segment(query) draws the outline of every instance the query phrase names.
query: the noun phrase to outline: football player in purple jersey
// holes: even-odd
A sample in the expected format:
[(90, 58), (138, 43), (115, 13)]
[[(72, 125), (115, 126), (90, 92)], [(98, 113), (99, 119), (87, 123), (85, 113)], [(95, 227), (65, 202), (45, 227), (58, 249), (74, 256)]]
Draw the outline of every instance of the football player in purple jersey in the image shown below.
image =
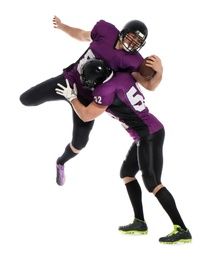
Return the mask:
[[(156, 70), (155, 76), (150, 80), (141, 77), (138, 71), (138, 68), (143, 59), (139, 51), (145, 43), (148, 34), (148, 30), (145, 24), (138, 20), (134, 20), (127, 23), (120, 32), (114, 25), (103, 20), (98, 21), (90, 32), (77, 28), (71, 27), (62, 23), (58, 17), (54, 16), (53, 21), (54, 27), (59, 29), (67, 33), (72, 37), (77, 40), (90, 42), (88, 49), (84, 53), (78, 60), (77, 62), (64, 69), (63, 70), (62, 74), (47, 80), (25, 91), (20, 97), (21, 103), (26, 106), (36, 106), (48, 101), (66, 100), (63, 96), (57, 95), (55, 91), (55, 87), (57, 83), (64, 84), (67, 78), (71, 86), (76, 83), (78, 90), (78, 97), (82, 104), (87, 105), (94, 100), (91, 91), (82, 87), (80, 80), (80, 70), (87, 60), (97, 58), (105, 60), (110, 68), (115, 71), (128, 71), (141, 85), (149, 90), (154, 90), (158, 85), (162, 78), (162, 68), (160, 60), (157, 56), (153, 55), (151, 57), (152, 60), (150, 66)], [(86, 145), (88, 141), (90, 132), (95, 121), (82, 122), (73, 110), (73, 129), (71, 142), (67, 145), (63, 154), (57, 159), (56, 166), (57, 175), (56, 180), (57, 184), (61, 186), (65, 183), (64, 165), (67, 161), (76, 156)]]
[(145, 186), (148, 191), (154, 194), (170, 218), (174, 226), (174, 230), (168, 235), (159, 239), (161, 243), (191, 242), (192, 238), (179, 213), (174, 199), (172, 195), (162, 183), (161, 180), (163, 161), (163, 154), (162, 150), (163, 146), (165, 133), (163, 124), (151, 113), (145, 103), (145, 99), (138, 84), (129, 73), (118, 72), (111, 78), (112, 74), (111, 70), (103, 60), (94, 59), (86, 62), (82, 69), (80, 77), (83, 85), (88, 87), (95, 98), (88, 106), (84, 106), (78, 99), (78, 90), (74, 82), (72, 89), (66, 78), (66, 87), (59, 83), (56, 89), (56, 93), (66, 98), (71, 104), (79, 117), (85, 122), (89, 122), (99, 116), (105, 111), (109, 113), (114, 118), (120, 121), (123, 126), (133, 139), (134, 141), (127, 154), (120, 171), (120, 176), (124, 181), (134, 212), (134, 220), (131, 224), (119, 227), (120, 231), (127, 234), (135, 233), (142, 234), (148, 234), (148, 228), (144, 216), (141, 194), (141, 188), (135, 176), (140, 170), (142, 173), (142, 178)]

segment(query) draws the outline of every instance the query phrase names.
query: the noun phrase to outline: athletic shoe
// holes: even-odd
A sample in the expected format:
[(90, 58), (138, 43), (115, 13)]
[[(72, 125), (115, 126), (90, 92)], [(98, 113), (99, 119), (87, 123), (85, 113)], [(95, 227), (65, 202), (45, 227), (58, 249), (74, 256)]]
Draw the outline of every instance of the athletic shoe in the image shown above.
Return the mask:
[(133, 222), (130, 224), (124, 226), (120, 226), (119, 229), (119, 231), (125, 234), (147, 234), (148, 232), (148, 228), (146, 222), (135, 218)]
[(65, 165), (56, 164), (56, 168), (57, 172), (56, 181), (59, 186), (60, 186), (64, 185), (65, 181), (64, 166)]
[(182, 229), (179, 225), (174, 225), (174, 229), (171, 233), (164, 237), (161, 237), (159, 240), (160, 243), (169, 244), (184, 243), (188, 243), (192, 241), (192, 237), (188, 229), (186, 230)]

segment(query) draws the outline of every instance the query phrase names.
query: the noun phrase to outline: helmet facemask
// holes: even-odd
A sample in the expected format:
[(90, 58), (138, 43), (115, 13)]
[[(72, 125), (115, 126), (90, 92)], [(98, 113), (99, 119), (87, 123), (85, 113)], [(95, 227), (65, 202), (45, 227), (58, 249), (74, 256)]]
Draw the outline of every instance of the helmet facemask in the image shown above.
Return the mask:
[(123, 46), (125, 51), (129, 52), (134, 53), (138, 51), (145, 45), (146, 41), (145, 41), (148, 35), (148, 30), (145, 24), (142, 22), (138, 20), (132, 20), (126, 24), (122, 30), (119, 35), (119, 38)]
[(143, 34), (139, 31), (134, 33), (130, 32), (125, 34), (126, 35), (121, 35), (120, 39), (124, 48), (127, 52), (131, 52), (133, 53), (138, 51), (144, 46), (146, 42), (145, 43), (145, 38)]

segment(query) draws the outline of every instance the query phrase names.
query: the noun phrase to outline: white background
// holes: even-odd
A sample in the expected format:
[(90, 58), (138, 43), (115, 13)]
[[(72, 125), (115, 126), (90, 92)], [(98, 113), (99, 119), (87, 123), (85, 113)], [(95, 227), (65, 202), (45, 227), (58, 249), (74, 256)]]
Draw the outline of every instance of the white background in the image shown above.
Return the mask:
[[(0, 186), (0, 259), (5, 260), (20, 259), (24, 260), (69, 259), (81, 260), (86, 259), (154, 259), (158, 257), (166, 259), (191, 259), (195, 256), (212, 260), (213, 217), (213, 138), (213, 65), (214, 53), (212, 1), (184, 0), (180, 1), (160, 0), (149, 1), (137, 0), (132, 2), (84, 1), (53, 0), (19, 1), (12, 0), (0, 4), (0, 21), (1, 29), (0, 52), (1, 93), (0, 98), (1, 127), (0, 138), (1, 159)], [(133, 219), (132, 209), (124, 185), (119, 177), (120, 166), (132, 142), (131, 138), (120, 125), (105, 114), (96, 120), (88, 145), (77, 157), (66, 164), (66, 184), (62, 187), (57, 186), (55, 181), (56, 175), (55, 164), (56, 158), (62, 154), (66, 145), (70, 142), (72, 127), (72, 112), (66, 102), (50, 102), (37, 107), (24, 107), (19, 101), (20, 94), (29, 88), (51, 77), (61, 74), (63, 68), (74, 62), (85, 50), (89, 44), (76, 41), (57, 29), (53, 29), (52, 18), (56, 14), (64, 23), (90, 31), (98, 20), (103, 19), (116, 25), (121, 30), (125, 23), (133, 19), (139, 19), (147, 24), (149, 31), (148, 41), (140, 53), (145, 57), (154, 53), (161, 58), (164, 69), (164, 77), (156, 92), (144, 91), (147, 105), (152, 113), (158, 117), (165, 125), (166, 135), (164, 149), (164, 165), (162, 181), (173, 195), (185, 223), (193, 235), (192, 244), (176, 245), (163, 245), (158, 242), (159, 237), (170, 233), (174, 227), (154, 196), (147, 192), (141, 179), (140, 172), (137, 176), (142, 187), (145, 216), (149, 229), (148, 236), (126, 236), (118, 232), (118, 226), (130, 223)]]

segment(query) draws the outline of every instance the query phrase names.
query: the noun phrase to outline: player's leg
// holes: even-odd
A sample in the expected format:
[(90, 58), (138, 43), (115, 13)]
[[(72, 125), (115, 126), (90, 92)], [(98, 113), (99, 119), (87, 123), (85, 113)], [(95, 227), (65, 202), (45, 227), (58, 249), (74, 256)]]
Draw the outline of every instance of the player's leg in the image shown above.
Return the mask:
[(73, 135), (71, 143), (68, 144), (65, 149), (64, 153), (58, 158), (56, 163), (57, 173), (56, 181), (58, 185), (62, 186), (63, 185), (65, 181), (64, 164), (69, 160), (76, 156), (87, 144), (89, 139), (89, 136), (94, 124), (94, 121), (84, 122), (80, 119), (74, 110), (73, 111)]
[(63, 100), (67, 101), (66, 100), (63, 96), (57, 94), (55, 90), (56, 86), (57, 88), (57, 83), (64, 85), (66, 84), (65, 81), (63, 74), (62, 74), (55, 77), (49, 79), (29, 89), (22, 94), (21, 93), (20, 99), (21, 103), (26, 106), (37, 106), (45, 102), (50, 101)]
[(170, 240), (174, 243), (180, 240), (180, 242), (189, 242), (191, 236), (184, 223), (177, 208), (175, 201), (171, 193), (166, 189), (161, 182), (161, 178), (163, 163), (163, 154), (162, 154), (164, 139), (164, 129), (163, 129), (149, 136), (144, 140), (140, 140), (139, 153), (139, 164), (143, 174), (142, 173), (144, 183), (148, 191), (153, 193), (156, 197), (170, 218), (175, 228), (174, 234), (173, 232), (170, 237), (165, 237), (160, 239), (160, 242), (168, 241)]
[(144, 219), (144, 215), (142, 201), (142, 195), (141, 188), (135, 176), (139, 170), (137, 158), (137, 144), (134, 142), (129, 150), (127, 155), (122, 165), (120, 173), (120, 176), (123, 180), (125, 184), (128, 195), (134, 212), (134, 221), (130, 224), (123, 226), (119, 226), (119, 231), (120, 231), (127, 234), (136, 233), (143, 234), (147, 234), (148, 230), (147, 226)]
[(164, 138), (164, 129), (161, 129), (161, 130), (153, 134), (147, 136), (139, 141), (138, 152), (138, 159), (139, 167), (142, 172), (142, 177), (146, 188), (149, 192), (153, 192), (154, 189), (161, 186), (161, 178), (163, 163), (163, 155), (162, 151)]

